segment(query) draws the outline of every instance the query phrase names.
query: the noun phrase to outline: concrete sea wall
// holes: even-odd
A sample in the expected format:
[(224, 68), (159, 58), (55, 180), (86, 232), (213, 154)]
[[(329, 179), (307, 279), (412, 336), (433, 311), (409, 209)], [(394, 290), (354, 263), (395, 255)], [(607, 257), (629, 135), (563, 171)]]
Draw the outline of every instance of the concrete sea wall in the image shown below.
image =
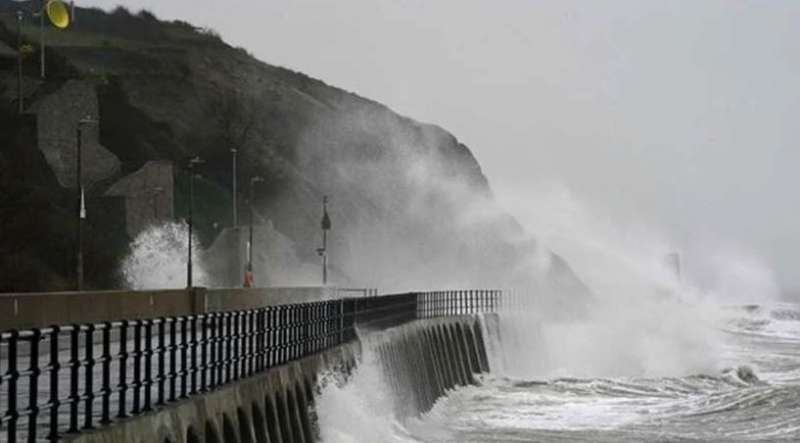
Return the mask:
[(319, 374), (325, 371), (337, 371), (347, 376), (358, 363), (367, 345), (371, 352), (377, 352), (383, 371), (395, 397), (398, 414), (412, 416), (429, 410), (437, 399), (458, 386), (475, 383), (475, 374), (489, 370), (487, 357), (480, 324), (476, 316), (456, 316), (444, 318), (418, 320), (383, 331), (364, 332), (359, 340), (273, 369), (264, 373), (210, 392), (172, 404), (142, 415), (114, 422), (111, 426), (67, 437), (64, 441), (78, 443), (284, 443), (307, 443), (319, 440), (314, 399)]
[(428, 411), (438, 399), (454, 388), (476, 383), (475, 375), (490, 370), (480, 324), (475, 317), (461, 316), (434, 319), (412, 322), (369, 337), (364, 337), (365, 345), (375, 352), (383, 374), (392, 391), (395, 402), (394, 409), (400, 418), (414, 416)]

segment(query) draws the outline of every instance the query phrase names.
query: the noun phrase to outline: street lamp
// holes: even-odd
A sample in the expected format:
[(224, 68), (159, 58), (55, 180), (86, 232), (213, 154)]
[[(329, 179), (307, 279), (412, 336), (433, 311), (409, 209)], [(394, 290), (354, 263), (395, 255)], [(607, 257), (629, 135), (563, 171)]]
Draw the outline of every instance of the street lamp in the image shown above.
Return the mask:
[(195, 175), (194, 170), (195, 166), (205, 162), (198, 156), (188, 159), (188, 169), (190, 173), (190, 199), (188, 221), (188, 249), (187, 272), (187, 288), (193, 288), (193, 264), (192, 259), (193, 227), (193, 212), (194, 190), (194, 183)]
[[(45, 79), (45, 27), (47, 20), (54, 26), (59, 29), (64, 29), (68, 27), (72, 19), (70, 11), (67, 5), (61, 0), (41, 0), (38, 12), (35, 9), (30, 15), (35, 18), (39, 18), (40, 58), (40, 74), (41, 78)], [(24, 13), (20, 10), (17, 11), (18, 41), (17, 50), (19, 51), (21, 47), (21, 27)], [(21, 82), (21, 54), (20, 59), (19, 77)], [(13, 0), (20, 3), (26, 0)]]
[(87, 116), (79, 121), (77, 127), (76, 169), (76, 183), (77, 197), (76, 214), (77, 218), (76, 241), (76, 269), (77, 291), (83, 290), (83, 282), (84, 278), (83, 269), (82, 232), (82, 222), (86, 217), (86, 213), (83, 184), (82, 183), (82, 139), (84, 125), (95, 124), (98, 122)]
[(18, 76), (17, 80), (18, 94), (18, 113), (22, 114), (24, 109), (23, 98), (23, 62), (22, 39), (21, 35), (22, 33), (22, 27), (23, 13), (21, 10), (16, 12), (17, 20), (17, 50)]
[(60, 0), (41, 0), (41, 8), (39, 12), (40, 26), (40, 72), (41, 78), (45, 78), (46, 73), (45, 66), (45, 15), (47, 16), (52, 25), (60, 29), (64, 29), (68, 27), (71, 20), (70, 13), (65, 3)]
[(323, 285), (327, 285), (327, 233), (331, 228), (331, 221), (327, 211), (328, 196), (323, 196), (323, 217), (321, 222), (321, 226), (323, 237), (323, 243), (322, 247), (317, 249), (318, 254), (322, 257)]
[(230, 151), (232, 154), (232, 198), (233, 220), (233, 227), (238, 228), (237, 188), (237, 154), (238, 150), (235, 148), (231, 148)]
[(253, 265), (253, 253), (254, 241), (253, 230), (254, 208), (254, 192), (255, 184), (265, 180), (259, 176), (254, 176), (250, 179), (249, 216), (249, 231), (248, 254), (248, 260), (247, 269), (245, 273), (244, 286), (246, 287), (250, 287), (254, 285)]

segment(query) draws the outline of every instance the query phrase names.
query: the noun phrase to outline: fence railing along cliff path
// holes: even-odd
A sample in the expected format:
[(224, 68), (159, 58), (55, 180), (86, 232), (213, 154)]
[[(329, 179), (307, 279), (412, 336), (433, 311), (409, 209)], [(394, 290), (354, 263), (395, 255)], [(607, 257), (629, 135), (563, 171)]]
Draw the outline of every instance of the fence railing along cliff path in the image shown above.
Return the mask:
[[(146, 319), (137, 319), (0, 332), (0, 442), (55, 441), (86, 431), (114, 425), (115, 421), (157, 410), (175, 402), (210, 393), (224, 386), (354, 341), (358, 331), (386, 330), (418, 320), (493, 312), (500, 303), (500, 290), (467, 290), (397, 294), (269, 306), (254, 309)], [(466, 356), (476, 354), (461, 343), (455, 352)], [(439, 379), (444, 375), (433, 371)]]

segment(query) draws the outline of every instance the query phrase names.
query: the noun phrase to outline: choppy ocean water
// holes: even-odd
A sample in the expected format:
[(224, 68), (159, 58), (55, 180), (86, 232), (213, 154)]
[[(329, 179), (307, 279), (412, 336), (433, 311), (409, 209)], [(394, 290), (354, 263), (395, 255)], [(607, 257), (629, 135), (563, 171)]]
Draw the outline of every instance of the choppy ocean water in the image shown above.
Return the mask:
[[(384, 399), (391, 393), (381, 388), (381, 376), (364, 367), (351, 383), (323, 393), (320, 399), (320, 426), (323, 440), (329, 442), (652, 442), (727, 442), (743, 441), (800, 442), (800, 306), (788, 304), (776, 304), (768, 306), (719, 307), (722, 319), (718, 327), (722, 345), (719, 369), (690, 374), (653, 376), (544, 377), (492, 374), (483, 376), (479, 385), (456, 389), (438, 401), (432, 410), (419, 417), (402, 420), (393, 416), (391, 402)], [(676, 352), (666, 346), (663, 352)]]

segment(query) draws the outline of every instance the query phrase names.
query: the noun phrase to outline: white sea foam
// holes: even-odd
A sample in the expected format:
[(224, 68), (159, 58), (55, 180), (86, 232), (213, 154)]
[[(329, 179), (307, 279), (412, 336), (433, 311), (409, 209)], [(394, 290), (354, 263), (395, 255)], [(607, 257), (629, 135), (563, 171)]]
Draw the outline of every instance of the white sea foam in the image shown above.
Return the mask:
[(395, 443), (414, 442), (398, 419), (395, 409), (395, 399), (386, 378), (373, 341), (367, 339), (363, 342), (361, 359), (346, 383), (336, 374), (326, 374), (321, 377), (321, 391), (316, 400), (321, 436), (321, 440), (326, 443), (353, 443), (358, 442)]
[[(461, 388), (440, 399), (430, 412), (421, 417), (398, 421), (391, 396), (374, 360), (367, 360), (345, 386), (326, 386), (320, 401), (321, 428), (325, 441), (397, 442), (415, 438), (422, 441), (548, 441), (550, 435), (537, 432), (568, 432), (588, 438), (594, 432), (631, 432), (620, 436), (620, 440), (639, 441), (665, 432), (652, 422), (674, 420), (676, 434), (691, 438), (713, 435), (713, 429), (702, 420), (685, 416), (737, 403), (738, 390), (750, 389), (754, 398), (771, 398), (768, 386), (729, 381), (721, 373), (727, 367), (751, 366), (758, 377), (768, 382), (796, 380), (797, 355), (787, 357), (772, 350), (753, 354), (751, 345), (742, 343), (742, 331), (728, 332), (731, 315), (721, 304), (775, 300), (775, 287), (769, 271), (757, 260), (739, 252), (712, 252), (702, 266), (686, 266), (680, 278), (664, 265), (664, 255), (682, 249), (653, 229), (630, 225), (618, 225), (591, 215), (568, 194), (557, 193), (544, 204), (532, 201), (537, 218), (531, 231), (541, 233), (539, 243), (561, 254), (587, 285), (593, 296), (587, 301), (567, 292), (555, 293), (545, 285), (517, 293), (516, 299), (497, 315), (484, 318), (483, 331), (493, 375), (482, 386)], [(787, 310), (766, 309), (761, 314), (765, 323), (759, 332), (771, 343), (800, 334), (800, 322)], [(749, 432), (738, 428), (739, 415), (731, 415), (730, 436)], [(768, 418), (754, 435), (781, 423)], [(533, 274), (550, 266), (530, 263), (528, 267)], [(536, 385), (516, 385), (513, 380), (537, 380)], [(560, 377), (577, 377), (581, 380), (554, 382)], [(733, 314), (741, 321), (742, 311)]]
[[(130, 251), (122, 263), (121, 269), (126, 282), (130, 288), (139, 290), (152, 289), (174, 289), (186, 287), (188, 247), (188, 226), (183, 223), (172, 222), (151, 226), (141, 232), (131, 244)], [(195, 286), (201, 286), (208, 285), (208, 276), (204, 268), (198, 241), (195, 236), (193, 243), (193, 282)]]

